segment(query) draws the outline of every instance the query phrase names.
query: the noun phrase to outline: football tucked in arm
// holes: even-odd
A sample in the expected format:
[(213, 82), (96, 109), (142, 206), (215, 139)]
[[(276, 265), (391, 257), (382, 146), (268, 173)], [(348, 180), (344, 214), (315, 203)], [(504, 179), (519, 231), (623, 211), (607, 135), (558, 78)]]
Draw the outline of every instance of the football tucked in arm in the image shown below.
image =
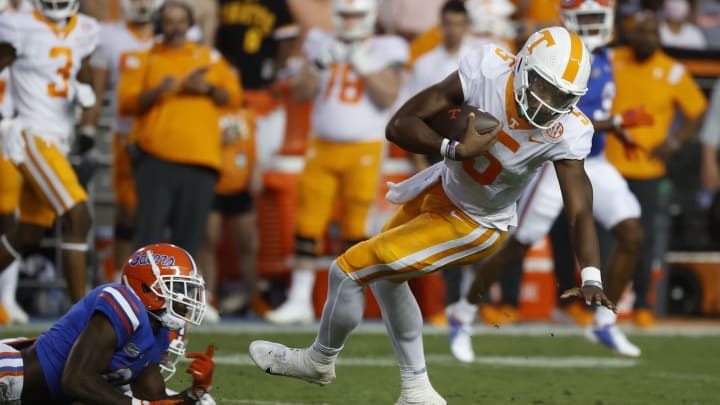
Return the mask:
[(440, 112), (427, 121), (427, 125), (444, 137), (462, 142), (465, 135), (469, 118), (468, 117), (470, 113), (475, 113), (475, 130), (480, 134), (486, 134), (495, 128), (499, 122), (494, 116), (473, 106), (466, 104), (454, 106)]

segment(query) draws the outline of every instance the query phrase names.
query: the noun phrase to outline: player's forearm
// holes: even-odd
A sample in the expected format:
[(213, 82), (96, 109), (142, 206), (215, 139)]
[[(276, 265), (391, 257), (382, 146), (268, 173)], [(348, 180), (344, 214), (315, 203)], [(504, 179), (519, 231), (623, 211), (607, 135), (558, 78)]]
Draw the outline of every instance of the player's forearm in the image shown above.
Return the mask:
[(146, 112), (152, 108), (155, 104), (159, 102), (164, 94), (164, 90), (160, 85), (158, 87), (144, 91), (140, 94), (137, 100), (138, 108), (138, 113), (142, 114)]
[(676, 132), (675, 137), (679, 143), (683, 143), (689, 139), (698, 132), (702, 124), (703, 120), (703, 114), (698, 117), (693, 119), (687, 119), (683, 120), (680, 126)]
[(443, 137), (430, 128), (418, 117), (411, 114), (405, 115), (398, 113), (391, 119), (386, 128), (386, 138), (391, 142), (412, 153), (421, 154), (436, 154), (440, 153)]
[(397, 99), (401, 84), (401, 80), (399, 72), (394, 68), (389, 68), (379, 72), (369, 74), (362, 79), (364, 79), (367, 93), (372, 102), (378, 107), (382, 109), (391, 107)]
[(62, 380), (63, 394), (67, 397), (79, 402), (89, 405), (95, 404), (102, 405), (131, 405), (131, 399), (119, 392), (104, 380), (101, 376), (96, 374), (90, 375), (83, 373), (73, 372), (66, 368)]
[(313, 99), (319, 89), (320, 79), (320, 75), (315, 67), (311, 66), (312, 62), (307, 61), (300, 70), (291, 80), (291, 88), (294, 100), (302, 102)]

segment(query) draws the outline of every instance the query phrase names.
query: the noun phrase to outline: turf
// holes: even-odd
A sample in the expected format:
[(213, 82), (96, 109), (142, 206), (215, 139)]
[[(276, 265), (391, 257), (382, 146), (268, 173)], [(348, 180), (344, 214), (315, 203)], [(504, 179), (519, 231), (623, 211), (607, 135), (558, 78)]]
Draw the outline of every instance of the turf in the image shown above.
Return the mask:
[[(589, 344), (580, 336), (554, 335), (549, 332), (533, 336), (484, 334), (474, 338), (478, 360), (476, 364), (464, 365), (453, 360), (447, 349), (447, 335), (431, 334), (425, 336), (425, 350), (428, 356), (428, 367), (434, 387), (452, 404), (589, 404), (593, 405), (632, 404), (720, 404), (720, 336), (682, 336), (630, 335), (643, 350), (643, 356), (636, 360), (616, 356), (603, 347)], [(298, 347), (309, 345), (314, 337), (311, 333), (243, 333), (241, 325), (236, 333), (191, 331), (189, 351), (203, 350), (211, 342), (216, 344), (217, 365), (213, 395), (219, 404), (393, 404), (399, 393), (399, 374), (388, 338), (378, 333), (357, 333), (350, 338), (336, 368), (337, 378), (333, 384), (322, 387), (287, 378), (267, 375), (252, 364), (247, 355), (247, 347), (253, 339), (271, 340)], [(189, 377), (180, 371), (171, 382), (171, 387), (180, 388), (189, 384)]]

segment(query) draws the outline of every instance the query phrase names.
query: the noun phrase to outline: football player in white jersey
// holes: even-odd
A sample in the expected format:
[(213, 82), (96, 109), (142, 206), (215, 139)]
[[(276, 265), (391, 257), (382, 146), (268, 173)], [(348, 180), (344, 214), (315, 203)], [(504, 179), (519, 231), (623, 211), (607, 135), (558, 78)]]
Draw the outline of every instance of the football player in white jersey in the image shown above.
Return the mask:
[[(413, 97), (398, 110), (385, 129), (388, 139), (411, 152), (426, 154), (439, 151), (446, 159), (399, 184), (391, 184), (387, 199), (402, 205), (379, 234), (350, 248), (331, 264), (327, 297), (315, 343), (306, 349), (291, 349), (281, 344), (264, 341), (252, 341), (249, 350), (252, 360), (265, 372), (292, 377), (323, 385), (335, 379), (334, 364), (348, 337), (363, 319), (365, 286), (369, 286), (379, 305), (400, 366), (401, 393), (397, 404), (447, 404), (430, 383), (424, 357), (422, 339), (422, 316), (406, 280), (451, 266), (477, 262), (495, 251), (505, 239), (508, 227), (516, 222), (516, 201), (545, 161), (552, 161), (556, 168), (572, 230), (576, 254), (582, 269), (582, 287), (566, 291), (564, 295), (582, 298), (586, 302), (615, 308), (603, 293), (599, 267), (601, 260), (592, 210), (592, 189), (582, 164), (590, 149), (594, 130), (590, 120), (574, 106), (586, 91), (591, 68), (590, 53), (578, 36), (561, 27), (549, 27), (531, 35), (516, 57), (495, 46), (484, 46), (460, 59), (458, 71)], [(425, 120), (462, 103), (476, 106), (495, 116), (501, 122), (488, 134), (479, 135), (474, 128), (474, 115), (468, 117), (468, 129), (462, 141), (450, 140), (429, 127)]]
[[(112, 92), (111, 100), (113, 140), (113, 161), (112, 165), (115, 196), (114, 256), (115, 268), (118, 272), (122, 267), (125, 259), (133, 250), (133, 241), (137, 204), (137, 199), (128, 150), (128, 140), (132, 125), (132, 118), (120, 116), (117, 110), (116, 88), (128, 54), (149, 49), (152, 45), (154, 40), (152, 17), (164, 0), (123, 0), (122, 4), (126, 21), (102, 25), (97, 48), (90, 60), (92, 68), (93, 86), (98, 100), (102, 100), (106, 88)], [(81, 133), (96, 134), (101, 111), (101, 103), (97, 103), (83, 118)]]
[[(95, 103), (93, 90), (81, 82), (90, 82), (88, 58), (96, 46), (99, 27), (94, 19), (78, 13), (79, 0), (34, 0), (36, 9), (32, 13), (0, 14), (0, 69), (9, 68), (17, 117), (3, 120), (3, 149), (6, 154), (20, 169), (23, 179), (20, 201), (19, 223), (0, 238), (0, 268), (4, 269), (25, 252), (37, 246), (46, 230), (52, 227), (57, 217), (61, 217), (63, 226), (61, 248), (70, 297), (74, 303), (82, 298), (86, 291), (86, 275), (87, 235), (91, 222), (86, 202), (87, 196), (66, 156), (69, 151), (74, 127), (73, 105), (77, 102), (86, 108)], [(91, 149), (93, 142), (92, 138), (80, 137), (81, 153)]]
[[(608, 263), (608, 298), (617, 302), (632, 276), (642, 247), (643, 234), (640, 222), (640, 204), (617, 169), (606, 159), (604, 153), (606, 131), (621, 130), (632, 126), (652, 124), (652, 116), (642, 121), (639, 111), (624, 119), (621, 115), (614, 119), (610, 114), (615, 92), (615, 85), (607, 45), (612, 38), (614, 11), (612, 2), (602, 2), (593, 0), (563, 1), (560, 11), (565, 26), (580, 36), (593, 53), (592, 76), (588, 83), (589, 91), (577, 106), (590, 117), (596, 130), (591, 150), (585, 163), (585, 168), (594, 190), (593, 211), (597, 221), (612, 233), (617, 242)], [(563, 208), (560, 186), (554, 168), (547, 163), (520, 200), (518, 210), (521, 214), (517, 227), (498, 252), (480, 264), (480, 273), (466, 298), (450, 308), (448, 316), (451, 328), (450, 343), (452, 353), (460, 360), (472, 361), (474, 357), (470, 337), (472, 314), (473, 307), (487, 291), (487, 287), (497, 280), (508, 268), (521, 262), (530, 247), (548, 233)], [(600, 342), (620, 354), (632, 357), (640, 356), (640, 349), (629, 341), (616, 325), (616, 314), (607, 308), (601, 307), (596, 310), (594, 323), (586, 329), (586, 337), (593, 342)]]
[(401, 38), (394, 36), (374, 36), (374, 27), (378, 8), (376, 0), (336, 0), (333, 7), (336, 31), (334, 35), (317, 30), (311, 30), (304, 45), (306, 62), (292, 82), (294, 96), (301, 100), (314, 99), (311, 120), (313, 134), (306, 155), (306, 164), (299, 183), (299, 205), (296, 218), (295, 251), (295, 265), (287, 300), (283, 305), (266, 314), (266, 319), (274, 323), (311, 322), (314, 318), (312, 295), (315, 277), (315, 258), (334, 210), (336, 198), (340, 200), (343, 212), (340, 222), (342, 240), (346, 248), (368, 237), (367, 223), (371, 206), (376, 199), (384, 141), (384, 128), (400, 90), (402, 67), (409, 57), (407, 45)]

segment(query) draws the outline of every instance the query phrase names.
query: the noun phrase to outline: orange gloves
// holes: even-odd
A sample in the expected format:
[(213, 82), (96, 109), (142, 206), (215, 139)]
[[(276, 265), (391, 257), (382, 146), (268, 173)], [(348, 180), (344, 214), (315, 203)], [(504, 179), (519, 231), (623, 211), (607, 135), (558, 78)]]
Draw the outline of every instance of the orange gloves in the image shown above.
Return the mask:
[(212, 378), (215, 366), (214, 362), (212, 358), (215, 349), (214, 345), (210, 345), (205, 353), (190, 353), (185, 356), (194, 360), (187, 370), (187, 373), (191, 374), (193, 379), (193, 384), (189, 392), (190, 396), (198, 400), (206, 393), (209, 392), (212, 382)]

